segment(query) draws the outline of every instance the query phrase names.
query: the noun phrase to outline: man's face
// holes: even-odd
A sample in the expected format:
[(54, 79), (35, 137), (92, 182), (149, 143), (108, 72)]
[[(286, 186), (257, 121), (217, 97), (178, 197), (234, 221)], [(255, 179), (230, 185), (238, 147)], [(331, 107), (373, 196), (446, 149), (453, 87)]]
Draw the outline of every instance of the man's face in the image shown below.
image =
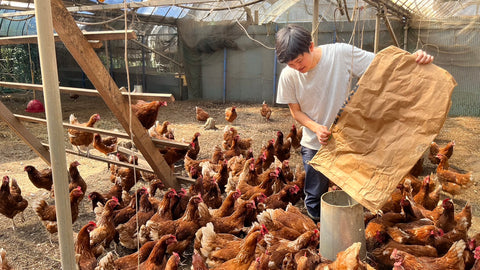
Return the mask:
[(309, 64), (308, 58), (308, 54), (307, 53), (303, 53), (303, 54), (292, 60), (287, 63), (289, 67), (294, 69), (302, 73), (308, 72), (307, 67)]
[(309, 48), (309, 52), (306, 52), (298, 56), (294, 59), (288, 62), (287, 64), (289, 67), (294, 69), (302, 73), (305, 73), (312, 69), (314, 65), (313, 56), (313, 42)]

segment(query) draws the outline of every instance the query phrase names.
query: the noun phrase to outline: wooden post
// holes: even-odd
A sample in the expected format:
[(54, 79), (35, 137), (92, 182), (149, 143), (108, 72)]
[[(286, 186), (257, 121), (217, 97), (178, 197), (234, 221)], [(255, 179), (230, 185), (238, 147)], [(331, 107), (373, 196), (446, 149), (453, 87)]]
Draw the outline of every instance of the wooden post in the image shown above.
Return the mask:
[(379, 42), (380, 24), (380, 16), (379, 12), (381, 12), (377, 10), (377, 12), (375, 24), (375, 28), (374, 43), (374, 53), (376, 54), (378, 52), (379, 48)]
[(109, 73), (76, 24), (73, 18), (66, 8), (61, 0), (52, 0), (52, 14), (55, 29), (66, 47), (95, 87), (103, 99), (106, 104), (117, 118), (127, 133), (132, 136), (135, 144), (159, 178), (165, 181), (165, 184), (170, 187), (178, 188), (179, 184), (176, 180), (170, 167), (165, 161), (163, 157), (153, 143), (147, 132), (140, 122), (135, 116), (130, 117), (131, 110), (128, 102), (123, 98), (119, 88), (111, 77)]
[(319, 0), (314, 0), (313, 10), (312, 23), (312, 37), (314, 45), (315, 46), (317, 46), (318, 42), (318, 36), (319, 18)]
[(396, 47), (399, 47), (399, 44), (395, 34), (393, 30), (389, 20), (387, 16), (386, 11), (384, 14), (384, 18), (387, 29), (389, 32), (393, 42)]
[(65, 146), (64, 142), (65, 138), (62, 122), (62, 113), (60, 99), (54, 37), (53, 38), (52, 12), (49, 0), (42, 1), (35, 0), (35, 13), (38, 36), (38, 45), (40, 60), (42, 79), (44, 90), (44, 97), (47, 121), (48, 139), (51, 146), (50, 151), (54, 188), (58, 232), (62, 269), (76, 269), (76, 263), (74, 253), (74, 246), (71, 213), (69, 196)]

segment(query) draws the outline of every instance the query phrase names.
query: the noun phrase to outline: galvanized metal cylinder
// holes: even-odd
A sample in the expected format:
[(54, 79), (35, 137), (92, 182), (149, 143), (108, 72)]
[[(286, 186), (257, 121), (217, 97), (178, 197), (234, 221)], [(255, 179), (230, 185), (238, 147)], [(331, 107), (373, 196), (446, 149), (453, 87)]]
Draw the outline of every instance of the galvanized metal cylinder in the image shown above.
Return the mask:
[(360, 242), (361, 246), (359, 257), (363, 260), (366, 256), (365, 239), (364, 208), (344, 191), (338, 190), (325, 193), (321, 196), (320, 243), (320, 254), (330, 260), (334, 261), (338, 252), (343, 251), (352, 245), (353, 243)]

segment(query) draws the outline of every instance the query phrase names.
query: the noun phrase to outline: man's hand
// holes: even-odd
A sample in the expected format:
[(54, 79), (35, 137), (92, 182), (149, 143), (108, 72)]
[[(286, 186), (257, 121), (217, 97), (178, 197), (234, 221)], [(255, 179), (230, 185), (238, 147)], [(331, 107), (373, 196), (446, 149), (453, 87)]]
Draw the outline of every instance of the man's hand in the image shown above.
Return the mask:
[(328, 130), (326, 126), (320, 125), (319, 126), (315, 132), (320, 143), (320, 144), (325, 145), (326, 145), (329, 138), (331, 134), (332, 133)]
[(434, 59), (434, 57), (421, 50), (417, 50), (413, 55), (416, 56), (416, 62), (419, 64), (427, 64), (431, 63)]

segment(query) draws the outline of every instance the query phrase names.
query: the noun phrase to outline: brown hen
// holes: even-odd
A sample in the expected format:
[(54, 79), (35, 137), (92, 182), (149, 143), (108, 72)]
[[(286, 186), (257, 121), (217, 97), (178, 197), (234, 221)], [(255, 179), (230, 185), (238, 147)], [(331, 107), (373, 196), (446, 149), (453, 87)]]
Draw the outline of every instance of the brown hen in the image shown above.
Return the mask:
[(28, 205), (28, 201), (24, 199), (21, 195), (21, 191), (17, 184), (15, 179), (12, 179), (12, 184), (13, 185), (9, 186), (10, 182), (10, 178), (8, 176), (4, 176), (2, 182), (0, 189), (0, 213), (12, 220), (13, 229), (16, 229), (14, 218), (17, 214), (22, 213), (23, 218), (23, 212)]
[(90, 244), (90, 238), (89, 234), (96, 226), (95, 222), (91, 221), (82, 227), (78, 233), (75, 243), (75, 256), (78, 266), (80, 270), (87, 270), (94, 269), (97, 265), (97, 260), (95, 255)]
[(233, 107), (227, 108), (225, 110), (225, 120), (231, 123), (233, 123), (236, 118), (237, 118), (237, 113), (236, 109), (237, 107), (235, 106), (231, 106)]
[(434, 164), (439, 164), (440, 160), (437, 156), (438, 154), (445, 155), (448, 159), (452, 156), (455, 143), (454, 141), (450, 141), (445, 147), (440, 148), (440, 147), (436, 142), (432, 142), (429, 149), (428, 159)]
[(265, 101), (263, 101), (262, 106), (262, 108), (260, 110), (261, 116), (266, 120), (264, 121), (269, 121), (270, 117), (272, 113), (272, 110)]
[[(71, 128), (67, 130), (70, 143), (76, 147), (79, 153), (81, 152), (81, 149), (87, 151), (87, 156), (89, 156), (89, 151), (91, 144), (92, 146), (94, 134), (90, 132), (87, 132)], [(71, 114), (69, 120), (70, 124), (85, 127), (93, 127), (96, 122), (100, 120), (100, 114), (94, 114), (90, 117), (88, 122), (80, 123), (74, 115), (75, 114)]]
[(421, 269), (452, 270), (460, 270), (465, 269), (465, 266), (463, 258), (463, 252), (466, 246), (465, 241), (461, 240), (454, 243), (449, 250), (444, 256), (438, 258), (436, 257), (416, 257), (406, 252), (400, 250), (394, 249), (391, 255), (391, 259), (395, 261), (394, 266), (399, 268), (393, 268), (395, 269), (404, 269), (408, 270)]
[[(56, 209), (55, 205), (48, 205), (45, 200), (40, 200), (34, 207), (35, 211), (45, 226), (47, 230), (52, 234), (57, 232), (57, 224)], [(79, 209), (80, 198), (83, 197), (83, 193), (80, 187), (78, 187), (71, 191), (69, 196), (70, 200), (71, 216), (71, 220), (73, 224), (78, 217)]]
[(201, 108), (197, 106), (195, 107), (196, 115), (196, 119), (199, 121), (205, 121), (210, 117), (208, 112), (207, 112)]
[(136, 104), (132, 104), (131, 106), (133, 114), (136, 116), (144, 128), (148, 130), (148, 129), (154, 125), (157, 118), (159, 108), (162, 106), (167, 106), (167, 102), (154, 101), (148, 102), (142, 100), (138, 100)]
[(117, 137), (113, 137), (102, 138), (102, 137), (99, 133), (95, 133), (94, 135), (93, 142), (93, 147), (99, 151), (100, 152), (108, 156), (108, 154), (117, 151)]
[(30, 165), (24, 167), (24, 171), (26, 171), (30, 180), (35, 187), (45, 189), (49, 191), (52, 191), (53, 180), (52, 173), (52, 169), (50, 168), (46, 168), (39, 171), (34, 166)]

